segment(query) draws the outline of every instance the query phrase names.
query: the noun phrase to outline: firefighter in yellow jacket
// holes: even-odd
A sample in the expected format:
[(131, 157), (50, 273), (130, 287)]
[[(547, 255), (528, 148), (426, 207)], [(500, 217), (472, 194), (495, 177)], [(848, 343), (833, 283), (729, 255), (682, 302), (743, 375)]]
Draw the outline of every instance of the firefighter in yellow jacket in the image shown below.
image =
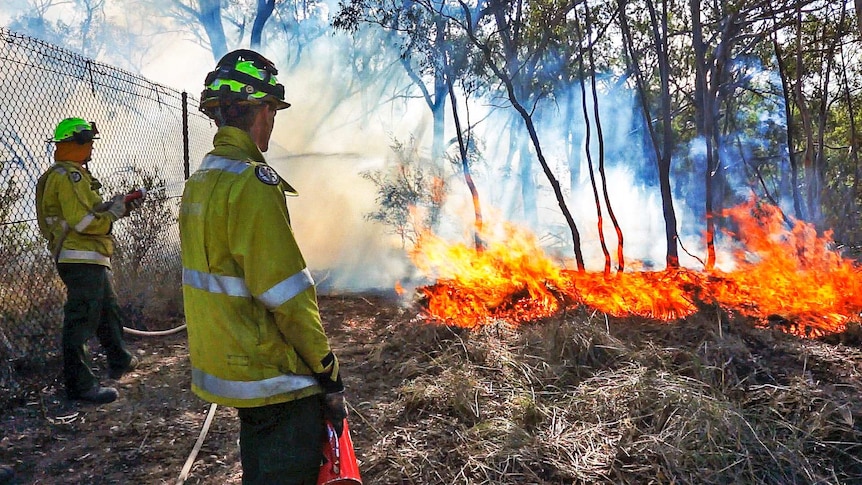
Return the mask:
[(110, 378), (118, 378), (137, 365), (137, 359), (128, 352), (123, 341), (123, 324), (115, 293), (110, 280), (111, 258), (114, 247), (111, 232), (114, 222), (127, 215), (131, 208), (125, 203), (123, 194), (117, 194), (109, 202), (103, 202), (99, 192), (101, 185), (89, 172), (87, 164), (91, 159), (93, 143), (98, 134), (95, 124), (80, 118), (67, 118), (58, 123), (52, 140), (55, 144), (54, 163), (39, 179), (36, 190), (37, 217), (40, 230), (54, 258), (59, 274), (67, 289), (62, 335), (63, 367), (66, 393), (69, 398), (102, 404), (114, 401), (119, 396), (115, 388), (101, 386), (91, 369), (86, 344), (95, 335), (106, 352)]
[(339, 365), (321, 323), (314, 284), (291, 228), (285, 196), (297, 194), (266, 162), (261, 152), (267, 151), (277, 111), (291, 106), (284, 99), (284, 87), (276, 81), (277, 68), (259, 53), (241, 49), (225, 55), (207, 77), (199, 108), (218, 125), (214, 146), (185, 185), (179, 217), (183, 268), (183, 292), (192, 370), (192, 391), (207, 401), (237, 408), (240, 421), (240, 445), (244, 484), (316, 484), (326, 420), (338, 428), (346, 415)]

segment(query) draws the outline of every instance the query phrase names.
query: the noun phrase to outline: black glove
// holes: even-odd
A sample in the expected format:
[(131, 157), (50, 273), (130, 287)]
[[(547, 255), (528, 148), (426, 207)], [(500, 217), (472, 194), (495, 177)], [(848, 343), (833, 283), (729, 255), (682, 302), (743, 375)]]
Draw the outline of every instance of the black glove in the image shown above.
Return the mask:
[(324, 419), (330, 423), (339, 438), (343, 432), (343, 424), (344, 420), (347, 416), (347, 410), (345, 405), (343, 392), (326, 393), (323, 398), (323, 413)]

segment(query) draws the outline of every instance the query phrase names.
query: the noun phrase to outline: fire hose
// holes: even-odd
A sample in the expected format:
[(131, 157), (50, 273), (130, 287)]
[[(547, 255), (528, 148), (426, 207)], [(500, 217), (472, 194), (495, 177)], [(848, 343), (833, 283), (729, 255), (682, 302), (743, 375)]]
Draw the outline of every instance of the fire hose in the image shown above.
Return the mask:
[[(180, 332), (186, 328), (185, 324), (171, 329), (158, 331), (143, 331), (127, 327), (123, 327), (124, 332), (132, 335), (141, 336), (165, 336)], [(127, 203), (137, 199), (142, 199), (146, 197), (147, 191), (145, 188), (139, 188), (125, 195), (124, 202)]]

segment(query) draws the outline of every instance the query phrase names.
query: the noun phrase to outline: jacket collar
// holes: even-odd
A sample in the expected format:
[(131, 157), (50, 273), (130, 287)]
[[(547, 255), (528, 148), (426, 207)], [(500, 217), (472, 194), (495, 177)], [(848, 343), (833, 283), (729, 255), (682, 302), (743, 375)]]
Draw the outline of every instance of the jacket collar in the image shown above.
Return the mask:
[(214, 147), (210, 154), (238, 160), (248, 160), (258, 162), (265, 163), (264, 156), (252, 140), (247, 132), (235, 127), (227, 126), (223, 126), (218, 129), (213, 141)]

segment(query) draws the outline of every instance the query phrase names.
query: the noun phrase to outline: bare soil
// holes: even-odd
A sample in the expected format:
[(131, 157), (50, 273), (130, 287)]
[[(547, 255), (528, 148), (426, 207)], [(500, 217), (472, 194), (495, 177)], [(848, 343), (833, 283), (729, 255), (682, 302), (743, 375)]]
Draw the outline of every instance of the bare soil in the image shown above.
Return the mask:
[[(104, 376), (101, 384), (116, 386), (120, 392), (118, 401), (100, 406), (69, 401), (64, 396), (59, 359), (52, 359), (43, 369), (21, 369), (24, 386), (32, 390), (12, 408), (4, 410), (0, 422), (0, 462), (15, 468), (17, 484), (175, 484), (199, 436), (210, 406), (190, 392), (190, 369), (185, 331), (168, 336), (154, 337), (127, 336), (127, 343), (140, 359), (139, 368), (116, 381), (108, 380), (104, 357), (94, 347), (94, 371)], [(387, 318), (401, 312), (396, 304), (376, 297), (321, 297), (321, 305), (328, 334), (342, 365), (351, 406), (361, 403), (368, 405), (384, 397), (377, 390), (397, 386), (388, 373), (369, 374), (362, 368), (363, 354), (378, 341), (373, 335), (373, 328), (386, 324)], [(238, 421), (235, 409), (219, 406), (186, 482), (190, 484), (233, 484), (241, 481), (238, 447)], [(350, 426), (359, 459), (372, 442), (361, 419), (351, 419)]]

